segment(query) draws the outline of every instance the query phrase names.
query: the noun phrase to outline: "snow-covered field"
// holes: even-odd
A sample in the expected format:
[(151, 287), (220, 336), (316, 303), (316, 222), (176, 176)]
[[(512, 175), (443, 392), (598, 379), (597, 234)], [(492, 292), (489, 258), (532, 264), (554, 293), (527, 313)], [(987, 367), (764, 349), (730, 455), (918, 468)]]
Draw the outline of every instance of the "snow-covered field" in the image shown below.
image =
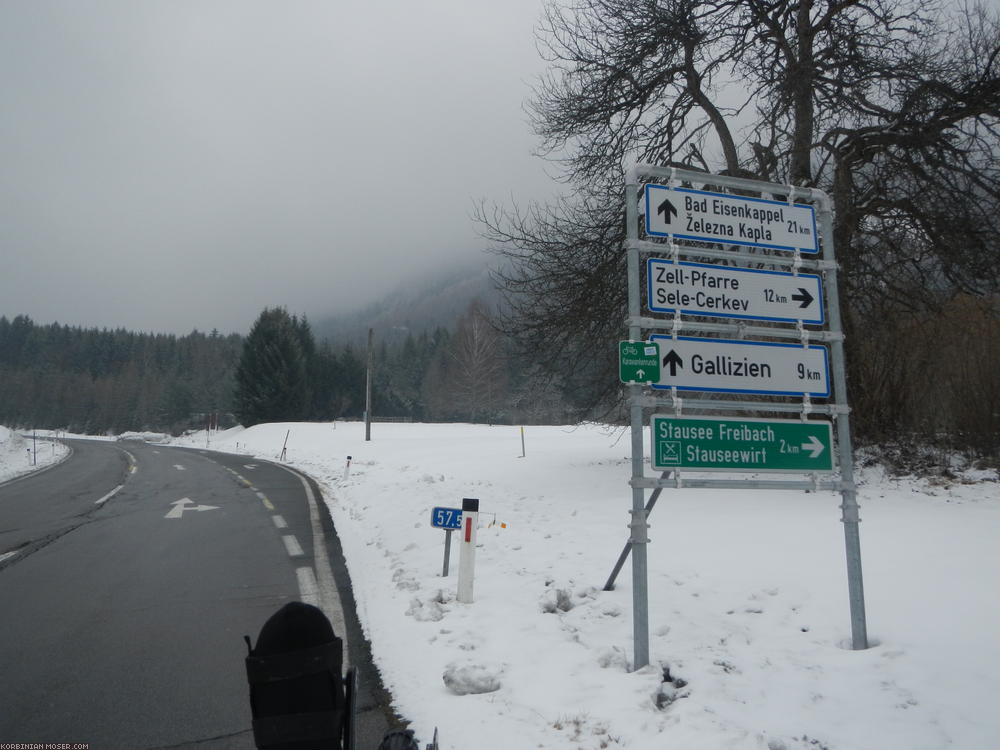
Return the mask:
[[(891, 479), (873, 468), (861, 472), (862, 540), (869, 632), (875, 646), (864, 652), (849, 651), (850, 626), (839, 494), (769, 491), (665, 490), (653, 513), (649, 556), (651, 659), (654, 665), (632, 673), (631, 565), (626, 565), (613, 592), (600, 591), (628, 535), (629, 439), (618, 431), (597, 426), (527, 428), (524, 459), (518, 427), (470, 425), (374, 424), (370, 443), (360, 423), (264, 425), (212, 435), (211, 447), (275, 459), (289, 433), (287, 461), (319, 479), (346, 553), (362, 622), (397, 709), (425, 739), (439, 726), (444, 749), (573, 748), (815, 750), (984, 748), (1000, 746), (1000, 713), (994, 707), (1000, 688), (1000, 545), (1000, 504), (996, 471), (981, 473), (973, 483)], [(454, 544), (451, 577), (441, 578), (445, 532), (429, 526), (433, 506), (460, 507), (464, 496), (481, 499), (474, 604), (456, 602), (457, 548)], [(456, 696), (443, 680), (463, 668), (500, 684), (494, 692)], [(192, 445), (206, 446), (205, 433), (187, 438)]]
[[(632, 673), (631, 567), (627, 564), (613, 593), (600, 591), (628, 535), (628, 435), (600, 426), (527, 428), (524, 459), (518, 427), (470, 425), (374, 424), (370, 443), (360, 423), (269, 424), (211, 435), (210, 447), (275, 460), (289, 431), (286, 461), (319, 479), (346, 554), (361, 620), (396, 708), (426, 741), (436, 725), (447, 750), (570, 748), (817, 750), (991, 748), (1000, 746), (1000, 713), (993, 707), (1000, 690), (1000, 545), (1000, 495), (996, 471), (980, 472), (973, 483), (894, 479), (871, 467), (860, 472), (861, 535), (871, 649), (851, 652), (844, 546), (838, 494), (766, 491), (665, 490), (653, 513), (649, 553), (651, 666)], [(453, 547), (451, 576), (441, 578), (444, 532), (429, 526), (433, 506), (460, 507), (463, 496), (481, 499), (474, 604), (456, 602), (458, 544)], [(499, 683), (494, 692), (458, 695), (445, 684), (444, 676), (473, 676), (458, 683)], [(206, 447), (202, 432), (175, 442)]]
[(0, 425), (0, 484), (22, 475), (44, 468), (65, 458), (70, 451), (64, 444), (44, 438), (39, 439), (33, 443), (31, 438), (25, 438), (19, 433)]

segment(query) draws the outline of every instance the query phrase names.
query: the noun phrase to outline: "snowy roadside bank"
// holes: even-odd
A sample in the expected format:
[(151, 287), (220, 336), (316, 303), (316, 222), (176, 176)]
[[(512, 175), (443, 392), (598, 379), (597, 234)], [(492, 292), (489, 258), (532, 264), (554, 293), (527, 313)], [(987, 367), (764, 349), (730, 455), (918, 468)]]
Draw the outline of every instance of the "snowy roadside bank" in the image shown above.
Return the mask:
[(69, 455), (70, 450), (65, 444), (47, 437), (39, 437), (35, 442), (8, 428), (0, 425), (0, 484), (43, 469), (60, 462)]
[[(1000, 681), (992, 666), (1000, 662), (1000, 605), (995, 594), (1000, 510), (996, 481), (942, 484), (888, 478), (873, 468), (861, 473), (862, 547), (872, 649), (848, 651), (849, 617), (839, 496), (828, 493), (691, 490), (666, 491), (651, 518), (650, 591), (651, 668), (632, 672), (630, 568), (626, 566), (613, 593), (599, 591), (628, 536), (628, 445), (618, 432), (597, 426), (528, 428), (524, 459), (517, 428), (474, 425), (376, 424), (368, 444), (360, 423), (291, 423), (194, 435), (177, 442), (277, 459), (288, 432), (287, 462), (319, 479), (346, 554), (363, 626), (397, 710), (426, 738), (439, 725), (445, 748), (725, 748), (781, 750), (988, 747), (1000, 733), (1000, 718), (991, 705)], [(460, 507), (463, 496), (481, 500), (475, 604), (455, 602), (455, 574), (441, 578), (444, 533), (429, 526), (433, 506)], [(499, 684), (494, 692), (459, 696), (447, 687), (442, 676), (464, 667)]]

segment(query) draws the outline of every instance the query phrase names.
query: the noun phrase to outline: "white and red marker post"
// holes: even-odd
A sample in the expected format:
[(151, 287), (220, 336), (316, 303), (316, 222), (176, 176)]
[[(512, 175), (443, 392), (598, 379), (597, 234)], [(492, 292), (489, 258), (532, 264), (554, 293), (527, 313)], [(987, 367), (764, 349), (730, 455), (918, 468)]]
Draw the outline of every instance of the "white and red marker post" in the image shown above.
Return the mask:
[(457, 599), (460, 603), (473, 603), (475, 555), (476, 536), (478, 524), (479, 499), (463, 498), (462, 505), (462, 519)]

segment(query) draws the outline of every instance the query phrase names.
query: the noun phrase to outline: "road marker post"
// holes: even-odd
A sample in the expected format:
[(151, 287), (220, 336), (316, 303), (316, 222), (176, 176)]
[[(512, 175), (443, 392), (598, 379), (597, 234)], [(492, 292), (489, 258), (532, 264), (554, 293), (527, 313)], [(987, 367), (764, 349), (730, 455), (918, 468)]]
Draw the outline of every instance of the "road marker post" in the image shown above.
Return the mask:
[(479, 499), (463, 498), (461, 522), (462, 534), (460, 545), (460, 552), (457, 601), (464, 603), (473, 603), (475, 555), (475, 550), (479, 510)]

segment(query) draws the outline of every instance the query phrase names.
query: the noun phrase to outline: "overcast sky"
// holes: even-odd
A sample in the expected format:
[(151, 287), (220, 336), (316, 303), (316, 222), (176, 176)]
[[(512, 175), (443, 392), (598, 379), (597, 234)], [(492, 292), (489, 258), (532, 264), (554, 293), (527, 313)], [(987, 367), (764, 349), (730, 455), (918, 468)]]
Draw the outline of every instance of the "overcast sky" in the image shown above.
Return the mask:
[(37, 322), (183, 333), (193, 329), (245, 332), (263, 307), (280, 305), (315, 318), (373, 301), (413, 273), (480, 253), (483, 246), (469, 217), (476, 199), (544, 198), (556, 191), (551, 166), (530, 154), (537, 144), (522, 106), (542, 65), (532, 37), (543, 0), (62, 0), (0, 0), (0, 315), (28, 314)]

